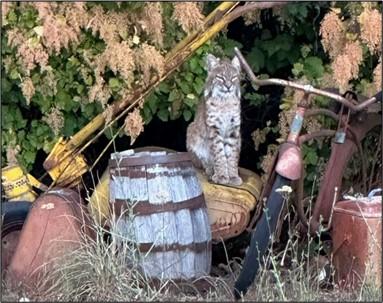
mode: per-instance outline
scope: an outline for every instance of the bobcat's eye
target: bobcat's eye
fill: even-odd
[[[224,82],[224,78],[222,77],[217,75],[216,77],[218,81],[223,82]]]
[[[239,78],[237,76],[233,76],[235,77],[232,77],[231,81],[235,81]]]

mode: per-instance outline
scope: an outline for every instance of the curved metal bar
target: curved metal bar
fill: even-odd
[[[310,109],[306,110],[305,114],[305,118],[307,118],[318,115],[322,115],[327,116],[335,120],[335,121],[339,121],[339,117],[337,114],[330,110],[326,109],[319,108],[317,109]]]
[[[356,144],[358,151],[360,155],[361,162],[362,168],[362,183],[364,192],[364,195],[367,195],[367,189],[368,191],[367,184],[367,173],[365,160],[363,154],[363,148],[360,141],[358,140],[357,139],[356,134],[351,130],[353,129],[348,129],[348,131],[351,135],[352,141]]]
[[[352,100],[353,103],[349,100],[337,94],[315,88],[310,85],[302,85],[294,82],[281,79],[274,78],[261,80],[257,78],[246,61],[242,54],[237,47],[234,47],[234,50],[244,69],[252,82],[259,86],[272,85],[286,86],[301,90],[302,90],[306,93],[319,95],[327,97],[337,101],[343,104],[349,108],[355,111],[360,111],[363,109],[376,102],[376,98],[374,97],[370,98],[363,102],[358,104],[356,100]]]
[[[318,230],[320,223],[313,217],[308,220],[304,212],[303,199],[303,177],[298,181],[297,198],[296,205],[297,209],[297,213],[300,220],[303,224],[304,228],[309,228],[311,234],[315,234]],[[336,131],[328,129],[324,129],[310,134],[301,135],[298,140],[300,147],[304,143],[312,139],[323,137],[331,137],[335,135]],[[354,144],[358,145],[358,142],[354,139],[356,139],[355,134],[349,129],[351,136],[352,137],[346,136],[354,142]],[[302,177],[304,173],[304,167],[302,167]],[[359,152],[362,151],[358,148]],[[362,170],[366,170],[362,168]],[[361,155],[362,157],[362,152]]]
[[[314,139],[320,137],[327,137],[334,136],[336,132],[335,130],[326,129],[322,129],[322,130],[317,131],[309,134],[301,135],[298,140],[299,144],[300,145],[312,139]]]
[[[304,165],[302,165],[301,170],[301,175],[302,177],[298,180],[297,189],[297,198],[295,204],[295,205],[297,209],[297,213],[300,220],[303,224],[304,228],[308,229],[309,228],[309,224],[304,211],[303,201],[304,189],[304,176],[305,172]]]

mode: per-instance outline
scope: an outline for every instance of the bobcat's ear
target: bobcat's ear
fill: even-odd
[[[234,57],[231,62],[232,62],[232,64],[238,71],[239,73],[241,70],[241,65],[239,60],[237,56],[234,56]]]
[[[217,65],[219,64],[220,59],[215,57],[214,55],[210,54],[208,54],[206,58],[206,60],[207,70],[210,71]]]

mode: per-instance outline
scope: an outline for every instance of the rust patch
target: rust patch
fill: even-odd
[[[275,169],[278,174],[282,176],[291,180],[297,180],[301,177],[302,165],[302,161],[300,148],[296,145],[292,143],[287,142],[283,143],[280,149],[278,161]]]
[[[333,259],[335,270],[335,279],[341,288],[353,288],[361,286],[365,282],[374,283],[380,287],[381,283],[382,259],[382,204],[381,197],[376,197],[370,202],[349,200],[338,202],[334,208],[333,222],[332,227],[333,251]]]

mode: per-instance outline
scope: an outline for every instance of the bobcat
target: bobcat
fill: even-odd
[[[188,152],[190,152],[194,166],[204,169],[209,179],[215,183],[237,185],[242,184],[242,180],[238,174],[238,164],[241,144],[240,129],[240,62],[236,56],[231,61],[227,59],[220,59],[208,53],[206,60],[208,74],[204,90],[204,97],[198,107],[194,121],[188,126],[186,143]]]

